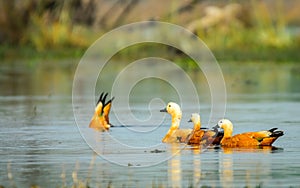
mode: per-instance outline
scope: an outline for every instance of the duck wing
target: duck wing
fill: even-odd
[[[208,145],[212,144],[213,145],[219,145],[221,140],[223,137],[224,133],[214,129],[213,130],[209,130],[205,131],[205,132],[201,140],[201,144],[204,145]]]
[[[103,113],[104,117],[108,124],[109,122],[110,124],[109,119],[109,115],[111,107],[112,102],[114,98],[113,96],[108,102],[104,104]]]
[[[238,134],[232,137],[226,138],[225,138],[221,141],[221,145],[227,147],[250,147],[257,146],[259,145],[259,141],[257,139],[253,138],[251,134],[249,133],[241,133],[243,134]]]
[[[163,138],[162,142],[169,143],[186,143],[187,141],[188,136],[191,134],[192,130],[193,129],[178,129],[174,131],[169,132],[171,131],[169,129],[169,131],[165,137]]]
[[[187,139],[187,143],[191,145],[198,144],[200,144],[202,138],[205,133],[205,131],[200,129],[198,130],[194,130],[188,135]]]
[[[278,128],[273,128],[267,131],[261,131],[252,133],[253,138],[257,139],[260,143],[259,145],[262,146],[270,146],[280,137],[284,135],[283,131],[280,131],[276,129]]]

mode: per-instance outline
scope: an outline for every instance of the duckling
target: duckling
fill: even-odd
[[[112,100],[113,102],[114,97],[113,97],[109,100],[106,102],[105,103],[108,93],[106,93],[102,92],[97,103],[94,114],[89,125],[89,127],[99,131],[107,131],[109,130],[111,126],[109,120],[109,116]]]
[[[162,140],[162,142],[166,143],[185,142],[187,137],[192,131],[192,129],[179,129],[180,123],[182,116],[182,114],[181,109],[179,105],[173,102],[169,102],[167,105],[167,107],[159,111],[161,112],[165,112],[169,113],[172,117],[172,123],[170,128],[165,136]]]
[[[256,132],[249,132],[238,134],[234,136],[232,136],[233,128],[233,126],[230,120],[226,119],[223,119],[219,121],[217,126],[223,129],[224,131],[224,136],[220,143],[222,146],[229,147],[243,147],[264,146],[271,146],[279,137],[284,135],[283,131],[277,131],[277,128],[273,128],[269,130],[262,131]]]
[[[191,115],[191,119],[188,121],[194,123],[194,127],[193,130],[187,139],[187,143],[191,145],[199,144],[204,145],[219,145],[222,138],[224,134],[221,132],[219,132],[217,128],[215,128],[212,130],[205,130],[201,129],[201,126],[200,115],[196,113],[194,113]]]
[[[194,124],[193,130],[192,130],[191,134],[188,135],[187,140],[187,144],[200,144],[202,138],[205,132],[205,131],[201,129],[201,125],[200,116],[199,114],[193,113],[191,116],[190,120],[187,122],[193,122]]]

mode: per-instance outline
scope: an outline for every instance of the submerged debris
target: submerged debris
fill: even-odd
[[[164,150],[160,150],[156,149],[149,152],[152,153],[162,153],[167,151]]]
[[[133,164],[129,163],[128,162],[128,166],[133,166]]]
[[[142,165],[138,164],[135,165],[131,163],[128,163],[129,168],[131,166],[140,166]]]

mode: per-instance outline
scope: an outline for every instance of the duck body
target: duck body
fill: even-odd
[[[89,127],[94,129],[98,131],[107,131],[109,130],[111,126],[109,120],[109,116],[111,105],[112,102],[114,98],[112,98],[106,102],[106,100],[108,93],[104,93],[102,92],[97,103],[94,114],[90,122]]]
[[[186,143],[186,141],[188,138],[188,137],[192,131],[192,129],[178,129],[176,130],[170,135],[167,134],[163,139],[162,142],[167,143]]]
[[[192,145],[219,145],[221,140],[223,136],[223,133],[218,131],[218,129],[216,128],[212,130],[205,130],[201,129],[201,126],[200,115],[196,113],[193,113],[189,122],[194,122],[194,126],[193,130],[187,139],[187,144]]]
[[[173,102],[169,102],[167,105],[167,107],[159,111],[162,112],[166,112],[171,115],[172,119],[172,123],[167,133],[162,140],[162,142],[167,143],[182,143],[186,141],[188,136],[192,131],[192,129],[179,129],[181,119],[182,115],[181,109],[179,105]]]
[[[187,140],[187,144],[192,145],[196,145],[200,144],[204,134],[205,134],[205,131],[201,129],[197,130],[193,130],[186,140]]]
[[[233,127],[232,123],[228,120],[227,119],[223,119],[218,122],[218,126],[223,129],[224,129],[224,136],[221,141],[220,144],[225,147],[244,147],[265,146],[271,146],[280,136],[284,135],[283,131],[278,131],[277,128],[273,128],[269,130],[264,131],[252,132],[248,132],[239,134],[232,136]]]

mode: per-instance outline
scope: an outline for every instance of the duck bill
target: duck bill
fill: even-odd
[[[217,129],[221,127],[217,124],[217,126],[216,124],[213,128],[212,126],[213,129]]]
[[[163,109],[161,109],[160,112],[167,112],[167,109],[165,108]]]

